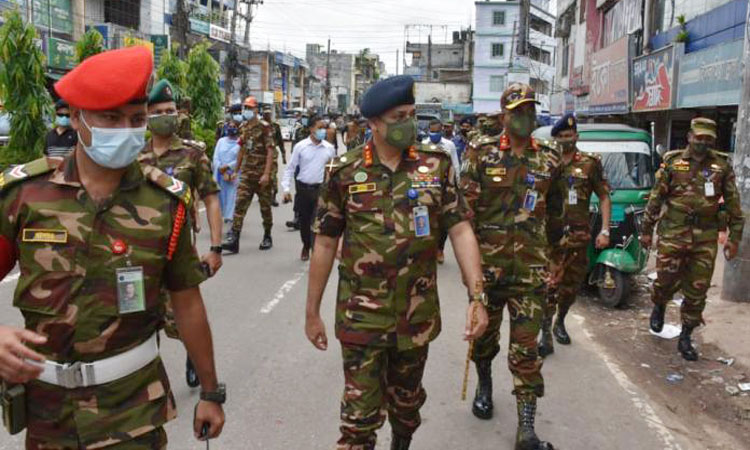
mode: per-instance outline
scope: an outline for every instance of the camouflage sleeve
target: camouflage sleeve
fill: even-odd
[[[447,164],[446,176],[442,191],[442,205],[440,219],[440,225],[441,229],[447,232],[458,223],[472,219],[472,214],[467,207],[465,200],[458,187],[457,183],[457,179],[454,166],[450,161],[446,160]]]
[[[165,267],[164,279],[164,283],[167,289],[171,291],[179,291],[195,287],[207,279],[201,267],[201,263],[195,247],[192,243],[191,236],[191,231],[192,227],[189,220],[182,226],[176,248],[171,261],[168,261]],[[175,200],[175,207],[177,203]]]
[[[662,164],[662,166],[657,172],[655,176],[656,180],[655,184],[650,193],[649,200],[646,206],[643,220],[641,234],[648,236],[652,235],[656,223],[659,219],[664,201],[669,192],[669,184],[671,175],[666,164]]]
[[[264,123],[263,135],[264,141],[264,145],[267,150],[274,151],[276,146],[275,141],[274,133],[274,129],[272,125]]]
[[[729,231],[729,240],[736,243],[741,242],[744,225],[744,217],[741,209],[740,198],[736,183],[734,171],[730,165],[725,175],[724,182],[724,207],[726,212]]]
[[[549,190],[547,194],[546,202],[547,206],[546,213],[546,232],[549,244],[556,244],[562,238],[564,231],[563,211],[564,205],[565,182],[563,178],[560,166],[558,165],[553,174]]]
[[[337,174],[333,173],[326,176],[326,181],[321,188],[318,201],[316,217],[313,229],[314,233],[336,238],[338,238],[343,232],[346,226],[344,212],[345,208],[344,201],[345,201]]]
[[[461,168],[460,185],[460,189],[465,201],[467,207],[472,217],[476,209],[476,205],[481,193],[481,181],[480,174],[481,174],[479,150],[475,145],[471,145],[467,148]]]
[[[217,193],[220,189],[213,176],[212,164],[205,153],[201,153],[198,160],[196,177],[195,188],[203,199],[204,198],[209,195]]]
[[[595,158],[595,159],[591,176],[591,179],[593,190],[600,199],[610,194],[610,189],[603,168],[600,158]]]

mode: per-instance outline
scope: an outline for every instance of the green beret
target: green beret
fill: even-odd
[[[162,79],[157,82],[153,87],[148,97],[148,105],[166,102],[175,101],[175,97],[173,89],[171,83],[166,79]]]

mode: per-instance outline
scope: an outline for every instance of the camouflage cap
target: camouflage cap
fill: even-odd
[[[695,118],[691,121],[691,130],[693,135],[697,136],[704,135],[713,137],[715,140],[717,137],[717,126],[716,122],[710,119],[706,118],[699,117]]]
[[[501,106],[503,110],[512,110],[522,104],[531,102],[539,104],[536,100],[536,95],[533,89],[529,85],[522,83],[512,83],[503,93],[501,99]]]

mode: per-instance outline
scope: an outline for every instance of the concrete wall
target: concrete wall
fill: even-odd
[[[471,85],[463,83],[450,83],[428,82],[417,82],[415,95],[417,103],[423,103],[434,102],[434,99],[442,103],[471,103]]]

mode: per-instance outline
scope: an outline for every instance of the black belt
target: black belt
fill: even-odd
[[[298,186],[300,189],[304,189],[315,190],[319,189],[322,183],[314,184],[309,184],[301,182],[298,181]]]

